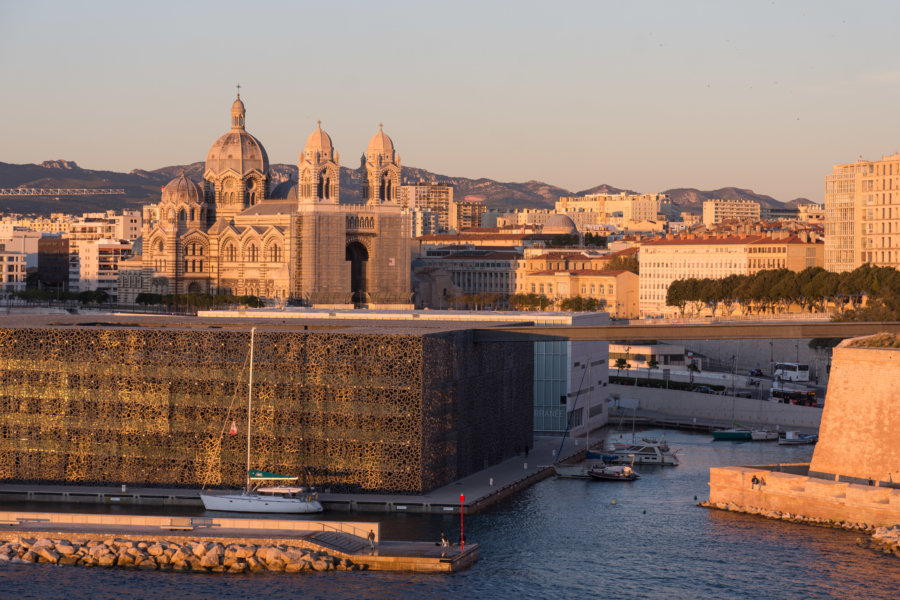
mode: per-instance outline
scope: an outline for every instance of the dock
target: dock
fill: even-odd
[[[329,493],[327,485],[319,486],[319,501],[327,511],[362,513],[406,513],[429,514],[474,514],[554,474],[552,464],[556,461],[562,437],[535,437],[534,444],[526,457],[524,453],[450,484],[423,494],[411,495],[395,494]],[[188,488],[155,488],[126,485],[120,486],[99,486],[2,483],[0,487],[0,502],[48,502],[68,504],[82,504],[198,507],[201,511],[200,490]],[[585,441],[571,438],[565,442],[562,453],[564,460],[572,460],[583,454]]]
[[[219,542],[224,545],[233,544],[300,547],[326,551],[330,556],[350,560],[368,570],[397,571],[427,573],[452,573],[466,568],[478,561],[479,544],[469,544],[443,549],[433,542],[381,541],[378,523],[358,522],[229,518],[138,516],[7,511],[0,513],[0,540],[19,538],[48,538],[94,540],[126,540],[151,543],[165,541]],[[377,541],[373,550],[366,538],[371,530]]]

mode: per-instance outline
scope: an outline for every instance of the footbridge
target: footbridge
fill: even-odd
[[[820,321],[800,322],[759,321],[755,322],[733,322],[690,324],[641,324],[590,326],[519,326],[475,329],[476,342],[504,342],[513,341],[526,342],[549,341],[626,341],[673,340],[707,340],[849,338],[884,332],[900,334],[900,322],[824,322]]]

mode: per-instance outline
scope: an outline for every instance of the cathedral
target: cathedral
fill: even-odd
[[[231,129],[212,144],[206,158],[203,180],[198,182],[183,174],[166,185],[156,209],[145,210],[141,254],[122,266],[119,279],[120,301],[133,302],[138,293],[175,294],[192,293],[254,295],[279,304],[291,300],[308,306],[407,307],[410,303],[410,216],[401,210],[399,201],[401,164],[391,139],[379,127],[361,159],[363,204],[340,204],[340,158],[329,135],[319,126],[308,137],[298,160],[298,179],[272,184],[267,154],[261,143],[245,129],[245,107],[239,93],[231,108]]]

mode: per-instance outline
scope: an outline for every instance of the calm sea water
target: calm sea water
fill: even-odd
[[[392,600],[428,598],[664,598],[897,598],[900,593],[900,561],[856,546],[857,533],[784,523],[695,507],[694,497],[706,499],[709,466],[806,461],[812,448],[711,441],[708,435],[667,432],[671,446],[683,448],[681,465],[673,468],[641,468],[642,479],[632,483],[548,479],[484,513],[466,518],[467,542],[481,543],[480,562],[469,570],[453,575],[362,573],[238,576],[175,574],[0,563],[0,598],[88,598],[92,600],[132,598],[364,598]],[[458,517],[401,515],[382,518],[384,539],[438,540],[441,530],[458,537]],[[374,516],[340,514],[336,516],[371,521]],[[29,510],[47,509],[47,505],[30,505]]]

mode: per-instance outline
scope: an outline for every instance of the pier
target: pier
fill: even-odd
[[[27,512],[0,512],[0,540],[39,538],[80,539],[86,544],[91,541],[104,542],[120,540],[151,545],[162,542],[188,543],[193,542],[232,545],[303,548],[326,552],[329,557],[350,561],[346,563],[361,566],[366,570],[448,573],[464,569],[478,560],[478,543],[444,549],[431,542],[380,541],[378,523],[240,518],[207,518]],[[369,531],[375,532],[376,548],[371,548],[366,537]]]
[[[527,457],[524,453],[448,485],[420,495],[329,493],[327,483],[319,484],[320,502],[327,511],[343,512],[445,514],[473,514],[554,474],[552,465],[556,460],[562,437],[536,437]],[[0,502],[49,502],[71,504],[87,504],[202,507],[198,489],[145,487],[128,485],[118,486],[94,486],[2,483],[0,487]],[[566,461],[584,450],[582,440],[568,439],[563,447],[562,458]]]

